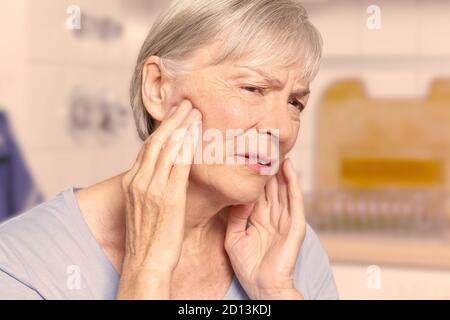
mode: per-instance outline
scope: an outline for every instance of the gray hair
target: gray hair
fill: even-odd
[[[141,49],[133,76],[130,89],[130,99],[139,136],[144,142],[155,128],[156,122],[146,110],[143,103],[142,94],[143,69],[147,59],[152,56],[158,56],[161,60],[161,70],[167,77],[174,77],[182,72],[188,72],[186,65],[182,61],[187,59],[196,49],[220,40],[220,54],[213,59],[213,64],[219,64],[223,62],[237,60],[247,55],[260,58],[262,63],[270,63],[288,67],[302,60],[303,69],[299,71],[302,78],[311,80],[316,76],[322,53],[322,38],[317,30],[308,19],[307,13],[299,0],[173,0],[166,10],[162,12],[153,25]]]

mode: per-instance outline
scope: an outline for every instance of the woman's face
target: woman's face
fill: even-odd
[[[213,132],[221,134],[223,145],[223,157],[219,154],[223,161],[217,161],[217,156],[213,164],[204,163],[206,155],[214,154],[208,146],[212,141],[203,141],[203,163],[193,165],[190,181],[198,186],[219,196],[220,200],[231,204],[250,203],[256,200],[263,190],[265,185],[294,145],[300,128],[300,112],[307,102],[310,85],[299,77],[300,64],[289,68],[253,65],[251,59],[212,66],[208,66],[209,59],[214,53],[214,47],[206,47],[197,51],[189,61],[192,65],[193,71],[174,80],[172,93],[166,103],[171,106],[185,99],[190,100],[194,107],[199,109],[203,115],[203,135]],[[271,170],[267,166],[242,164],[248,155],[271,156]],[[239,147],[238,138],[245,142],[244,150]],[[233,133],[227,137],[227,129],[238,130]],[[269,174],[263,172],[267,169],[273,171]]]

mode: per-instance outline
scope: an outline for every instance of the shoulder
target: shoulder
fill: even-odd
[[[70,274],[78,270],[84,271],[82,278],[94,283],[105,280],[100,274],[111,275],[108,268],[106,272],[98,251],[93,244],[93,240],[81,216],[77,211],[76,204],[71,196],[72,188],[60,193],[50,200],[39,205],[20,215],[0,224],[0,272],[9,276],[24,285],[38,292],[45,298],[57,298],[76,297],[77,292],[68,292],[67,281]],[[86,291],[81,290],[78,294]]]
[[[327,299],[339,299],[338,294],[329,259],[316,233],[310,225],[307,225],[305,237],[298,257],[294,279],[297,287],[307,299],[318,299],[322,300]]]
[[[67,203],[67,198],[66,193],[70,190],[66,190],[53,198],[36,206],[33,208],[4,222],[0,224],[0,247],[4,253],[5,246],[12,248],[21,248],[27,250],[42,249],[42,245],[47,245],[61,235],[66,235],[74,223],[73,213],[70,207]]]
[[[0,224],[0,268],[4,271],[20,277],[22,281],[29,282],[30,274],[26,267],[32,262],[41,261],[49,261],[48,256],[54,252],[57,247],[58,239],[64,237],[70,224],[68,220],[68,214],[64,204],[64,195],[63,191],[52,199]]]

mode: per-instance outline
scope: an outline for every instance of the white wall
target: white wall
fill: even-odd
[[[94,34],[80,39],[65,25],[69,15],[66,9],[74,2],[70,1],[40,0],[21,0],[0,2],[0,37],[5,45],[0,52],[0,104],[8,112],[14,132],[26,160],[38,185],[46,197],[50,198],[62,190],[72,186],[86,186],[112,176],[130,167],[135,159],[140,145],[128,101],[128,88],[137,53],[154,17],[162,3],[157,1],[152,7],[139,0],[134,0],[142,10],[149,10],[145,20],[142,11],[134,11],[132,1],[113,0],[77,1],[82,13],[99,20],[107,16],[124,26],[122,37],[118,40],[106,41],[97,40]],[[127,107],[128,116],[127,127],[114,138],[107,141],[93,139],[77,141],[72,138],[68,131],[69,102],[75,89],[81,87],[95,98],[107,91],[115,101]]]

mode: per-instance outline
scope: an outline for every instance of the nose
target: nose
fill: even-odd
[[[258,129],[266,130],[270,131],[272,135],[276,134],[279,140],[280,144],[285,144],[290,142],[295,141],[295,137],[296,133],[295,123],[292,118],[287,101],[288,98],[284,95],[280,95],[274,96],[271,100],[266,103],[266,107],[258,124]]]

